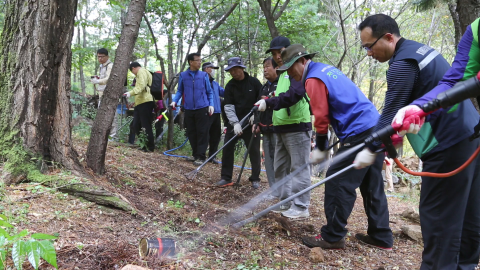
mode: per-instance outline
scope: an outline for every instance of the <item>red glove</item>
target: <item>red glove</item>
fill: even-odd
[[[392,127],[397,131],[400,136],[404,136],[406,133],[410,133],[417,134],[420,130],[425,121],[425,116],[421,117],[419,115],[422,111],[418,106],[414,105],[408,105],[398,111],[394,118],[392,122]]]

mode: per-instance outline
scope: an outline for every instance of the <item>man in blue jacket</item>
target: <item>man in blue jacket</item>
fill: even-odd
[[[218,150],[218,146],[220,141],[222,132],[220,115],[221,113],[221,101],[220,97],[224,97],[225,90],[214,80],[214,70],[220,67],[215,66],[210,62],[205,62],[202,66],[202,71],[208,73],[210,82],[213,90],[214,112],[210,117],[209,142],[209,158]],[[215,164],[219,164],[219,162],[214,158],[210,161]]]
[[[192,149],[192,156],[189,160],[193,160],[194,165],[201,165],[206,159],[205,153],[208,146],[208,136],[210,119],[209,118],[214,112],[214,97],[209,78],[207,73],[199,70],[201,66],[201,58],[199,53],[191,53],[187,57],[190,68],[180,74],[179,78],[178,89],[171,105],[174,109],[179,99],[183,97],[185,113],[185,123],[187,131],[187,135]]]

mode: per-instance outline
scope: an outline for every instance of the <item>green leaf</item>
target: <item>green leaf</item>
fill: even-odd
[[[32,239],[25,242],[25,246],[28,256],[28,260],[32,266],[33,267],[36,269],[38,269],[40,261],[40,247],[39,242],[36,241]]]
[[[17,270],[22,270],[22,266],[24,261],[25,261],[25,256],[27,252],[26,252],[25,248],[25,244],[23,241],[19,240],[13,244],[12,251],[12,259]]]
[[[13,235],[7,238],[10,242],[14,242],[23,237],[27,235],[28,235],[28,231],[26,230],[22,230],[21,232],[15,235]]]
[[[54,247],[53,243],[47,240],[43,240],[38,242],[40,247],[40,254],[43,259],[53,266],[58,269],[56,255],[55,247]]]
[[[2,214],[0,214],[0,218],[1,218],[6,221],[8,220],[7,216],[6,216]]]
[[[14,226],[7,222],[2,220],[0,220],[0,226],[5,227],[13,228]]]
[[[32,238],[37,239],[57,239],[57,237],[52,235],[40,233],[35,233],[31,235]]]
[[[2,228],[0,228],[0,235],[1,235],[7,238],[7,237],[11,237],[10,236],[7,231],[6,231]]]
[[[0,270],[4,270],[5,269],[6,259],[6,254],[7,254],[5,249],[0,249]]]

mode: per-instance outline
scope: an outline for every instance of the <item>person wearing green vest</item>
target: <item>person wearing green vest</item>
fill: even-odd
[[[274,98],[263,99],[259,102],[265,102],[267,108],[273,110],[273,130],[276,136],[275,154],[274,161],[275,181],[279,181],[285,178],[289,174],[309,162],[309,158],[311,147],[311,132],[312,128],[309,104],[307,98],[306,91],[302,83],[291,78],[285,72],[280,74]],[[310,191],[294,199],[292,203],[280,206],[275,212],[282,213],[283,216],[293,219],[305,218],[309,217]],[[310,186],[311,182],[310,173],[310,169],[305,169],[290,181],[280,188],[280,201]],[[271,53],[274,60],[278,66],[282,66],[283,62],[281,56],[281,51],[290,45],[289,39],[282,36],[277,36],[271,41],[270,46],[266,53]]]

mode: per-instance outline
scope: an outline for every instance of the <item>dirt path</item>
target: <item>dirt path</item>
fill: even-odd
[[[367,222],[359,195],[347,227],[350,232],[346,240],[346,249],[339,251],[324,251],[325,262],[316,264],[312,263],[309,258],[310,249],[301,244],[301,236],[315,235],[325,222],[323,211],[323,187],[315,189],[312,194],[311,219],[294,222],[289,236],[276,220],[280,214],[270,214],[255,223],[248,224],[238,231],[218,225],[218,221],[261,191],[253,190],[247,180],[249,172],[244,173],[243,186],[237,190],[233,188],[219,189],[212,186],[219,179],[220,165],[208,164],[197,176],[196,181],[187,181],[183,175],[196,168],[192,164],[181,159],[163,156],[159,153],[144,153],[133,148],[110,145],[107,152],[107,175],[96,179],[98,184],[125,197],[138,210],[133,214],[96,205],[62,193],[46,193],[28,200],[24,200],[10,205],[3,203],[5,208],[16,213],[16,227],[33,231],[60,235],[56,243],[60,269],[119,269],[128,262],[156,269],[418,269],[422,247],[414,241],[409,239],[400,232],[400,225],[410,223],[400,218],[400,213],[414,204],[392,197],[388,197],[391,226],[394,233],[394,250],[390,252],[373,249],[359,244],[353,237],[356,232],[366,232]],[[169,237],[176,239],[178,258],[143,259],[138,256],[138,243],[140,238]],[[13,200],[30,195],[29,183],[14,187],[6,187],[8,199]],[[87,143],[79,140],[77,144],[78,153],[85,153]],[[255,211],[263,210],[268,204],[261,204]],[[262,189],[268,187],[263,176]],[[51,269],[45,266],[40,269]]]

